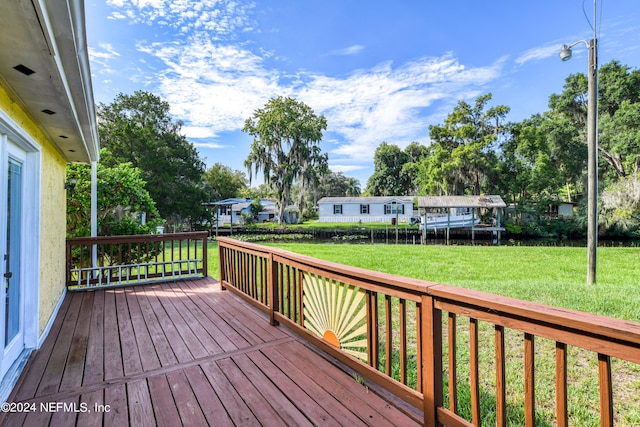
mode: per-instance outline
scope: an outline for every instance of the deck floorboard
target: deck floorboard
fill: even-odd
[[[29,412],[0,414],[0,426],[83,426],[87,425],[196,426],[323,425],[418,425],[414,414],[409,415],[380,394],[368,391],[321,353],[307,345],[285,328],[270,326],[266,316],[231,293],[222,290],[212,278],[67,294],[48,336],[39,350],[33,352],[8,401],[31,405]]]

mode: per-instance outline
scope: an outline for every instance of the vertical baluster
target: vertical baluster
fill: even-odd
[[[270,324],[275,327],[278,323],[275,319],[275,314],[278,310],[279,303],[278,296],[278,290],[279,286],[278,282],[281,277],[280,269],[277,262],[274,260],[273,253],[269,253],[269,283],[268,290],[269,294],[270,312]]]
[[[385,372],[387,376],[392,376],[392,354],[393,350],[392,333],[392,303],[390,295],[385,295],[385,360]]]
[[[252,296],[252,289],[251,274],[252,276],[251,267],[251,256],[249,253],[243,252],[243,262],[242,267],[244,286],[244,291],[247,295]]]
[[[107,248],[108,246],[109,256],[108,263],[103,262],[103,266],[110,266],[115,265],[114,260],[114,251],[116,246],[112,244],[113,245],[106,245],[106,244],[102,246],[103,250],[103,254],[107,252]],[[115,280],[118,275],[116,269],[112,269],[110,268],[106,270],[106,274],[109,275],[111,280]],[[100,274],[102,274],[102,271],[100,271]]]
[[[504,327],[497,325],[495,327],[495,343],[496,377],[496,423],[498,427],[506,427],[506,386],[505,361]]]
[[[285,270],[281,264],[278,264],[278,271],[279,277],[278,286],[276,289],[276,295],[278,299],[277,311],[280,312],[280,306],[281,306],[280,302],[281,302],[283,297],[284,277]]]
[[[154,254],[153,261],[155,265],[154,272],[159,274],[158,269],[158,257],[160,250],[161,246],[160,242],[157,241],[153,243],[153,250]]]
[[[601,427],[608,427],[613,426],[613,405],[612,392],[611,369],[611,363],[610,356],[598,353],[599,388],[600,392],[600,423]]]
[[[458,414],[457,393],[457,319],[455,313],[448,313],[448,383],[449,409],[454,413]]]
[[[224,282],[228,280],[227,276],[226,265],[226,249],[220,242],[218,247],[219,257],[219,264],[221,289],[224,290]],[[164,264],[163,266],[163,272],[164,270]]]
[[[422,347],[423,343],[422,336],[423,333],[422,328],[422,321],[421,323],[423,309],[421,303],[416,303],[416,330],[417,348],[416,352],[417,386],[417,391],[423,394],[423,368],[421,365],[423,359],[422,356],[423,352]]]
[[[400,363],[400,381],[403,385],[407,383],[407,374],[406,370],[407,356],[407,351],[406,318],[406,299],[400,299],[399,304],[399,333],[400,337],[399,341]]]
[[[246,270],[243,265],[245,254],[240,248],[237,252],[237,264],[236,268],[237,280],[237,287],[244,293],[246,293],[245,282],[245,277],[244,277]]]
[[[174,270],[174,262],[175,258],[174,249],[174,241],[172,238],[171,243],[171,250],[170,254],[171,268],[171,276],[173,276],[175,275]],[[232,274],[232,280],[235,278]]]
[[[186,239],[187,258],[186,258],[187,260],[191,259],[191,239]]]
[[[293,282],[292,278],[295,277],[295,271],[289,266],[287,266],[287,296],[286,294],[287,302],[287,312],[286,314],[288,318],[291,318],[292,306],[292,300],[291,296],[292,292],[292,282]]]
[[[290,296],[291,302],[291,306],[289,318],[294,322],[296,321],[297,303],[298,305],[297,298],[298,294],[297,290],[299,285],[300,272],[298,268],[294,268],[294,275],[292,283],[292,292]]]
[[[258,283],[258,263],[259,259],[257,255],[251,255],[252,280],[253,286],[253,297],[258,301],[260,301],[260,297]]]
[[[524,340],[524,358],[525,380],[525,424],[527,427],[531,427],[535,426],[535,347],[534,336],[531,334],[525,333]]]
[[[270,304],[270,302],[268,290],[268,282],[267,284],[268,278],[269,258],[264,258],[262,259],[263,281],[263,293],[264,301],[263,301],[268,307]]]
[[[303,271],[299,270],[298,282],[297,287],[298,299],[297,316],[297,320],[300,326],[304,327],[304,323],[303,308],[304,308],[303,301],[303,296],[304,276]]]
[[[241,280],[241,266],[240,268],[241,260],[241,253],[238,249],[234,249],[233,275],[234,286],[239,289],[243,288],[242,287]]]
[[[558,427],[567,427],[568,425],[567,385],[567,345],[556,341],[556,421]]]
[[[367,347],[368,355],[368,364],[378,370],[378,347],[379,343],[378,334],[378,294],[373,291],[367,291],[367,306],[368,348]]]
[[[470,329],[469,334],[470,356],[470,378],[472,417],[472,421],[474,425],[479,426],[481,425],[480,411],[480,398],[479,375],[478,346],[478,319],[469,318]]]

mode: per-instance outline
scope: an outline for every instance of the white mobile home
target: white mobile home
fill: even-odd
[[[413,197],[403,196],[399,197],[389,196],[378,196],[376,197],[324,197],[318,201],[320,222],[387,222],[391,223],[397,219],[398,222],[409,222],[414,213],[413,208]]]

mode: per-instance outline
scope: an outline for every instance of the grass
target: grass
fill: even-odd
[[[348,265],[472,289],[505,296],[640,322],[640,267],[640,248],[598,248],[598,282],[596,286],[586,285],[586,249],[570,247],[480,246],[361,245],[301,244],[279,244],[273,245],[291,251]]]
[[[350,230],[366,228],[368,230],[372,229],[377,230],[395,229],[395,225],[391,225],[391,222],[370,222],[366,223],[348,222],[330,222],[306,221],[299,224],[287,224],[285,228],[292,229],[317,230],[326,230],[330,231],[337,230]],[[272,221],[271,223],[264,223],[254,224],[258,228],[277,228],[282,227]],[[416,230],[418,226],[410,227],[407,222],[401,222],[397,225],[400,229],[411,228]]]
[[[598,284],[586,286],[586,249],[571,247],[501,247],[384,245],[278,244],[271,245],[295,252],[344,264],[492,293],[571,309],[640,322],[640,248],[598,248]],[[568,362],[570,424],[579,426],[598,425],[597,355],[570,346]],[[613,358],[614,403],[616,412],[616,425],[628,426],[640,425],[640,366]],[[554,387],[555,383],[554,342],[536,337],[536,375],[537,425],[555,425]],[[508,389],[507,412],[510,426],[522,424],[524,387],[523,382],[522,333],[506,330],[506,369]],[[480,322],[480,360],[482,415],[484,425],[495,425],[495,358],[492,325]],[[458,382],[460,414],[469,420],[470,398],[468,386],[468,318],[458,317]],[[218,278],[217,250],[212,242],[209,257],[210,273]]]

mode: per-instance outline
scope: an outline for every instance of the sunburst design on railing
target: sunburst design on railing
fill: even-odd
[[[366,315],[365,292],[356,287],[308,273],[303,273],[304,323],[306,328],[321,337],[327,342],[353,356],[367,362]]]

